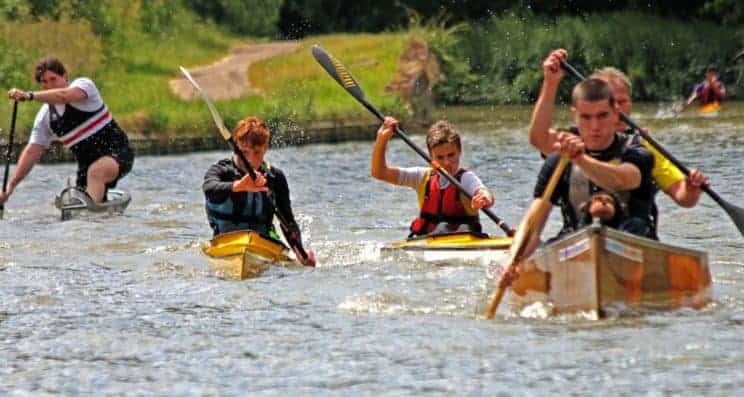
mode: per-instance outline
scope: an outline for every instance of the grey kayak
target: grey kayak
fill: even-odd
[[[111,189],[107,190],[107,198],[105,202],[101,203],[95,203],[89,195],[83,190],[76,186],[66,186],[55,198],[54,204],[61,212],[61,217],[62,221],[70,219],[75,214],[85,211],[93,213],[122,213],[129,204],[131,200],[131,195],[123,190]]]

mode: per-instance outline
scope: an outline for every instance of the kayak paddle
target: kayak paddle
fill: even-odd
[[[531,218],[524,220],[523,226],[519,228],[510,248],[510,253],[505,272],[513,272],[524,258],[524,251],[532,237],[534,233],[540,233],[540,230],[536,230],[539,221],[544,217],[546,212],[551,208],[552,204],[550,200],[557,185],[569,161],[568,155],[562,154],[558,163],[552,174],[544,191],[540,199],[539,206],[533,214]],[[500,282],[490,304],[487,309],[485,315],[488,320],[493,318],[502,299],[508,285],[501,285]]]
[[[3,193],[6,192],[10,166],[11,159],[13,148],[13,143],[16,121],[17,116],[18,100],[14,101],[8,143],[7,145],[6,158],[3,183]],[[3,219],[4,213],[4,203],[0,203],[0,219]]]
[[[625,114],[621,112],[620,117],[622,121],[632,128],[634,132],[639,134],[652,146],[668,159],[681,171],[688,177],[691,171],[663,147],[645,132],[631,119]],[[709,184],[701,187],[720,207],[724,209],[736,226],[741,234],[744,236],[744,209],[730,203],[721,198],[715,191],[711,189]],[[572,66],[564,61],[561,62],[562,67],[578,79],[585,80],[586,78]]]
[[[366,100],[364,93],[356,80],[342,63],[328,53],[317,44],[312,46],[312,54],[316,60],[330,76],[334,78],[340,85],[358,101],[381,121],[386,117],[379,110]],[[425,152],[412,142],[405,132],[397,125],[394,133],[402,140],[451,183],[464,195],[471,201],[473,196],[464,190],[466,189],[451,175]],[[514,236],[515,232],[512,228],[487,208],[480,209],[503,230],[508,237]]]
[[[734,61],[734,62],[743,57],[744,57],[744,50],[741,50],[740,52],[736,54],[732,61]]]
[[[253,168],[237,145],[228,129],[226,128],[222,119],[213,103],[206,93],[193,78],[188,70],[181,66],[178,66],[181,72],[201,96],[207,105],[216,126],[223,138],[230,146],[247,168],[248,173],[253,180],[256,181],[256,174]],[[269,189],[269,196],[274,206],[276,215],[279,220],[281,227],[287,238],[289,244],[299,252],[303,259],[307,259],[307,254],[299,241],[291,236],[288,222],[281,212],[276,204],[272,193]]]

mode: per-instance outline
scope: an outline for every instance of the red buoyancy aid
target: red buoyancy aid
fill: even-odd
[[[410,228],[412,236],[428,234],[434,230],[438,224],[443,222],[448,224],[448,230],[453,231],[463,224],[467,224],[472,232],[481,232],[482,228],[478,216],[478,211],[472,208],[468,199],[458,191],[457,187],[451,183],[444,189],[440,189],[440,173],[430,169],[425,174],[418,188],[420,209],[420,214],[412,223]],[[461,168],[454,176],[458,182],[467,170]]]
[[[711,84],[706,84],[703,88],[700,95],[700,102],[701,106],[708,105],[706,104],[717,102],[721,102],[723,98],[719,96],[713,88]]]

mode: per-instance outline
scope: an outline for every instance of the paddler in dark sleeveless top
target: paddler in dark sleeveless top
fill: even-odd
[[[473,199],[469,201],[457,188],[432,168],[424,167],[398,168],[387,164],[385,154],[388,142],[393,134],[398,121],[388,116],[378,131],[371,158],[371,175],[375,178],[394,185],[407,186],[417,191],[420,213],[410,226],[411,236],[418,236],[460,231],[481,232],[482,228],[478,216],[478,209],[491,207],[495,201],[493,195],[473,172],[460,167],[460,160],[462,153],[460,137],[452,124],[446,121],[438,121],[430,127],[426,137],[426,142],[429,154],[432,160],[437,162],[462,184]]]
[[[551,126],[552,119],[541,114],[547,111],[552,112],[559,85],[565,74],[560,65],[561,60],[565,61],[569,55],[565,49],[557,49],[551,51],[542,64],[543,74],[543,81],[539,97],[533,112],[529,133],[530,142],[545,156],[556,151],[558,131]],[[680,206],[689,208],[696,205],[702,193],[702,187],[708,183],[706,177],[698,169],[692,169],[687,177],[665,157],[651,146],[647,141],[639,138],[620,118],[615,127],[617,132],[633,135],[633,139],[643,144],[646,149],[650,151],[654,158],[652,177],[657,187],[665,193]],[[615,102],[620,111],[630,117],[632,110],[632,85],[630,79],[618,69],[610,67],[606,67],[596,71],[590,76],[606,81],[612,89]],[[652,207],[653,217],[657,223],[656,208],[655,203]],[[654,225],[654,234],[656,235],[656,225]]]
[[[269,148],[270,132],[264,121],[255,117],[246,117],[237,124],[233,133],[234,142],[256,172],[256,181],[253,180],[237,154],[233,154],[231,158],[220,160],[209,168],[204,177],[203,188],[206,200],[206,210],[209,224],[215,236],[227,232],[243,230],[253,230],[266,237],[280,242],[279,236],[273,225],[275,211],[279,211],[287,223],[282,230],[287,241],[293,248],[299,261],[306,266],[315,266],[316,260],[312,250],[307,250],[307,258],[303,258],[297,250],[302,246],[300,231],[292,212],[289,187],[284,172],[263,160]]]
[[[13,174],[8,182],[7,191],[0,194],[0,202],[5,202],[17,186],[39,160],[53,140],[59,140],[66,147],[72,151],[78,164],[77,179],[77,186],[85,190],[95,203],[99,203],[104,200],[107,189],[115,187],[119,179],[126,175],[132,168],[134,155],[126,135],[117,124],[110,111],[104,103],[97,88],[91,79],[83,77],[70,82],[67,71],[59,59],[51,57],[42,60],[35,68],[35,79],[44,90],[38,91],[25,91],[15,88],[9,89],[8,98],[19,101],[36,101],[45,103],[37,113],[29,140],[19,159]]]
[[[576,85],[572,93],[572,108],[573,120],[578,130],[574,132],[557,132],[554,137],[559,151],[548,155],[539,173],[533,200],[518,229],[527,228],[534,221],[534,230],[523,250],[522,257],[528,258],[540,244],[539,237],[550,215],[550,210],[542,212],[542,218],[533,220],[542,207],[542,196],[563,152],[567,154],[571,162],[565,169],[550,199],[550,204],[560,206],[563,214],[563,227],[556,238],[585,226],[582,217],[599,193],[608,192],[619,202],[613,203],[613,212],[620,208],[623,213],[621,219],[612,219],[605,225],[630,233],[649,238],[654,238],[650,213],[652,198],[656,191],[651,174],[653,166],[653,155],[639,143],[627,144],[632,137],[617,131],[615,125],[619,119],[619,110],[615,104],[612,90],[607,82],[596,78],[589,78]],[[535,127],[534,123],[545,126],[551,125],[554,97],[549,101],[538,101],[537,106],[551,105],[532,116],[531,128]],[[499,285],[507,286],[518,276],[519,268],[501,272]]]
[[[569,154],[571,163],[564,172],[550,201],[554,205],[560,205],[563,215],[563,227],[559,235],[574,231],[586,224],[582,220],[583,213],[596,193],[609,192],[620,202],[614,207],[624,212],[623,218],[615,220],[610,226],[629,233],[654,239],[652,220],[650,216],[653,196],[656,192],[651,173],[653,166],[653,155],[639,143],[633,143],[627,134],[616,132],[615,125],[619,117],[619,111],[615,104],[612,90],[607,82],[596,78],[590,78],[576,85],[572,94],[572,112],[578,131],[558,133],[556,138],[561,151]],[[530,219],[532,212],[537,210],[539,201],[558,162],[561,153],[553,153],[547,157],[539,174],[534,193],[535,200],[523,219]],[[548,218],[549,210],[537,222],[538,230],[542,230]],[[552,117],[552,111],[541,112],[541,117]],[[543,125],[550,125],[550,120],[538,120]],[[536,240],[529,246],[534,249]],[[529,248],[525,256],[529,255]]]

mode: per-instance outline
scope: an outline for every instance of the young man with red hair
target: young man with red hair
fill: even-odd
[[[265,122],[256,117],[247,117],[237,123],[233,135],[235,143],[256,173],[256,180],[252,179],[246,166],[236,152],[231,158],[221,160],[211,166],[206,173],[203,184],[206,201],[206,209],[209,223],[215,235],[238,230],[252,230],[278,241],[279,237],[273,225],[274,213],[279,212],[287,223],[283,225],[285,237],[295,250],[302,246],[300,231],[292,211],[288,184],[283,172],[279,169],[270,165],[264,158],[269,148],[270,132]],[[304,258],[297,252],[297,257],[304,266],[315,266],[315,256],[312,250],[307,250],[308,257]]]

